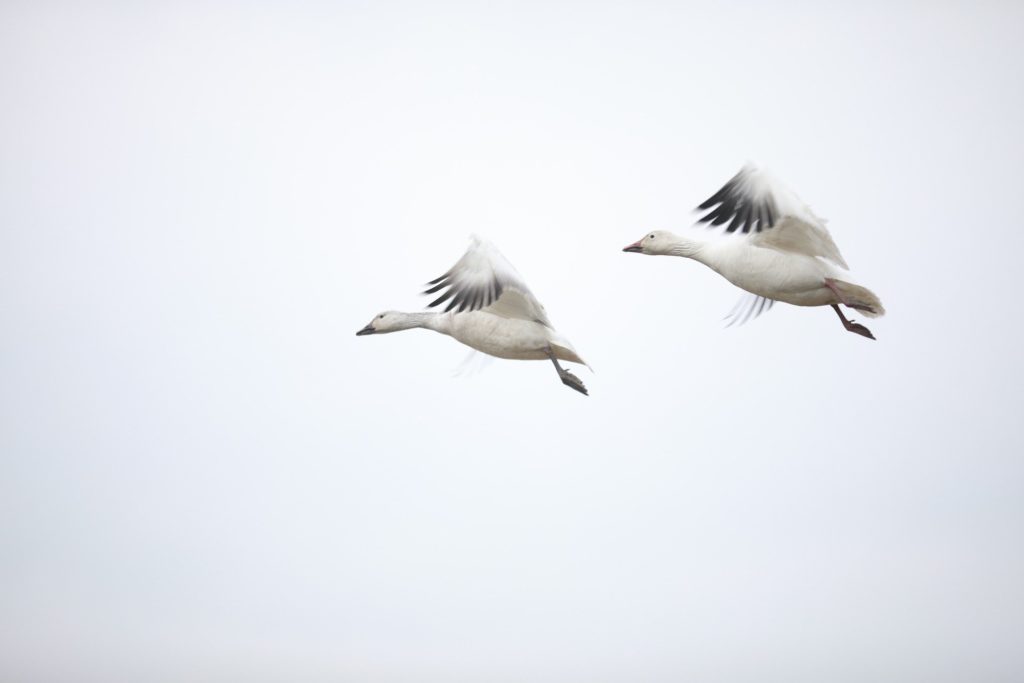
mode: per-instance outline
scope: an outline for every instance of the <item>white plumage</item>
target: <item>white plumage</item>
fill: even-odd
[[[705,264],[754,297],[744,296],[727,318],[734,322],[742,322],[769,309],[775,300],[802,306],[833,306],[847,330],[874,338],[867,328],[845,318],[837,305],[843,304],[873,318],[885,314],[881,302],[871,291],[851,281],[846,263],[823,220],[815,215],[795,194],[763,170],[748,164],[733,178],[699,207],[705,214],[699,221],[714,226],[726,225],[722,239],[710,240],[696,239],[656,230],[623,250],[654,255],[672,255],[691,258]]]
[[[530,290],[516,270],[492,244],[474,236],[466,252],[451,269],[431,282],[426,294],[441,294],[429,306],[447,305],[443,313],[431,312],[412,313],[389,311],[379,314],[356,335],[385,333],[420,327],[448,335],[476,350],[500,358],[522,360],[552,360],[563,383],[586,395],[586,389],[581,381],[557,362],[561,360],[585,364],[570,342],[553,328],[544,308]]]

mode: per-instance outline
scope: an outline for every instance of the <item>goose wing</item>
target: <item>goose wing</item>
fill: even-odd
[[[725,317],[726,327],[730,327],[734,325],[742,325],[766,312],[771,309],[775,301],[749,292],[744,292],[731,310]]]
[[[719,190],[699,206],[697,210],[707,212],[697,221],[714,227],[728,223],[725,232],[730,234],[740,231],[753,245],[825,259],[844,269],[848,267],[822,219],[818,217],[791,191],[764,170],[749,163]]]
[[[543,307],[508,260],[489,242],[473,236],[465,254],[444,274],[428,283],[428,288],[423,294],[442,293],[427,306],[436,307],[447,301],[445,311],[463,312],[481,310],[503,317],[535,321],[550,327],[550,323]]]

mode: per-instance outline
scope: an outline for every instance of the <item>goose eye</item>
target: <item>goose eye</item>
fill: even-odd
[[[649,236],[650,239],[654,239],[656,237],[652,234],[650,235]]]
[[[384,317],[383,313],[382,315],[381,313],[378,317],[379,319],[383,319]]]

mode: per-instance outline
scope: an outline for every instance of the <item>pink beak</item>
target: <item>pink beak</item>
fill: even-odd
[[[625,252],[629,252],[642,253],[641,240],[627,246],[622,250]]]

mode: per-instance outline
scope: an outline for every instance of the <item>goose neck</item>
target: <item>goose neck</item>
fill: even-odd
[[[702,261],[705,253],[705,243],[685,237],[677,235],[668,246],[668,254],[686,258],[691,258]]]
[[[447,316],[436,312],[414,312],[410,313],[406,313],[403,327],[404,329],[421,328],[427,329],[442,333],[447,333]]]

